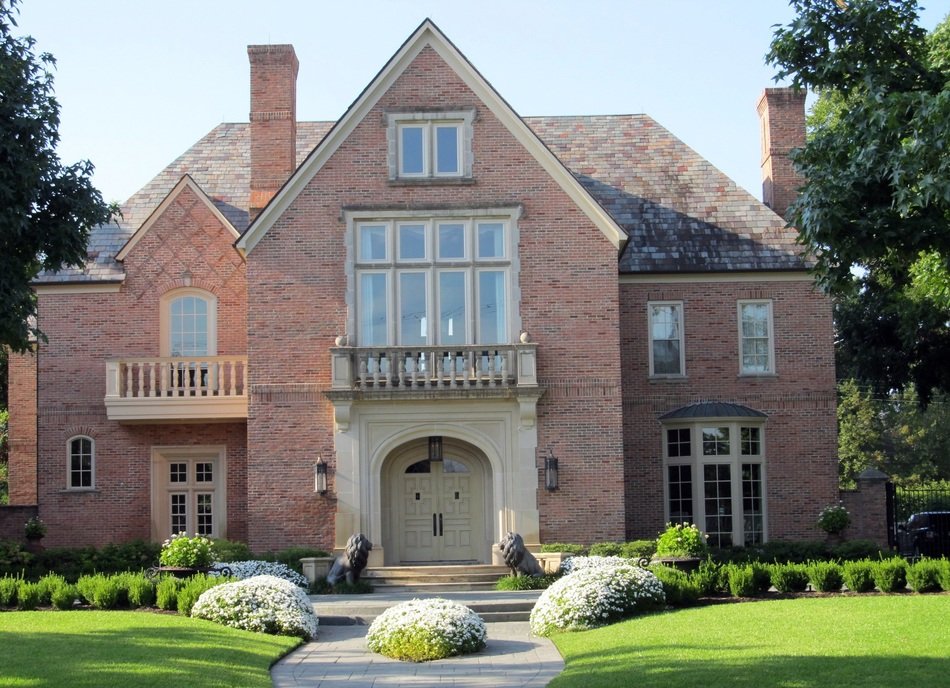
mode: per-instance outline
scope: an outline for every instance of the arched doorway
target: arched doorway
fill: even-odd
[[[384,529],[386,533],[386,556],[391,564],[484,563],[490,560],[491,544],[489,534],[490,467],[483,454],[467,443],[445,438],[443,442],[443,460],[429,460],[427,440],[417,440],[395,450],[388,459],[384,477],[388,504],[384,504]]]

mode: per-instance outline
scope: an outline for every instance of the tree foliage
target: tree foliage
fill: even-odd
[[[935,390],[950,390],[950,370],[941,364],[950,359],[950,91],[950,18],[929,35],[919,26],[916,0],[792,0],[797,18],[776,30],[767,60],[779,69],[777,78],[790,78],[793,86],[814,89],[823,95],[810,117],[808,142],[792,158],[806,179],[789,215],[807,249],[815,256],[817,278],[839,299],[839,340],[851,371],[880,390],[901,389],[911,382],[924,403]]]
[[[853,379],[842,381],[839,387],[838,421],[839,427],[839,474],[842,485],[852,486],[856,477],[865,469],[871,467],[884,471],[900,484],[912,485],[950,479],[950,396],[937,392],[927,409],[920,409],[916,392],[911,384],[904,392],[894,392],[884,397],[875,396],[874,392]]]
[[[43,270],[55,271],[65,267],[81,265],[85,262],[88,233],[93,226],[110,220],[113,212],[91,183],[92,164],[87,161],[63,165],[55,151],[58,142],[59,105],[53,94],[54,58],[47,53],[36,55],[34,38],[13,36],[11,32],[16,25],[17,0],[0,0],[0,304],[0,344],[21,352],[29,347],[31,335],[39,334],[32,322],[36,312],[36,298],[29,284]]]

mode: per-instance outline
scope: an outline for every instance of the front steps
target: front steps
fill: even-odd
[[[487,623],[518,621],[528,621],[530,613],[541,591],[496,591],[493,587],[499,578],[509,573],[505,566],[475,565],[447,565],[443,566],[410,566],[369,568],[361,576],[373,586],[373,593],[358,595],[314,595],[310,597],[321,625],[338,625],[369,624],[385,610],[401,602],[417,598],[440,597],[456,601],[472,609]]]

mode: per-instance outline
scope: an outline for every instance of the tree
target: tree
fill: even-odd
[[[29,349],[31,336],[41,335],[35,326],[36,298],[29,284],[43,270],[53,271],[85,264],[87,235],[92,227],[111,220],[114,211],[91,184],[92,164],[87,161],[63,166],[55,150],[58,142],[59,105],[53,94],[54,57],[45,53],[38,55],[34,52],[34,38],[12,36],[11,28],[16,26],[17,0],[0,0],[0,304],[0,343],[18,351]]]
[[[915,0],[792,0],[797,18],[776,30],[766,61],[778,68],[777,78],[791,78],[792,85],[821,92],[820,109],[811,113],[808,143],[792,156],[805,181],[789,216],[807,250],[815,257],[817,278],[838,300],[838,334],[843,356],[854,373],[882,393],[914,384],[922,404],[928,402],[935,390],[950,390],[950,339],[950,67],[950,17],[929,36],[919,25]]]

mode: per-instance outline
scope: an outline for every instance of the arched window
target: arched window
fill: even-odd
[[[213,294],[204,290],[192,288],[184,288],[171,291],[162,297],[161,327],[161,352],[163,356],[184,357],[196,357],[213,356],[217,354],[216,328],[217,300]]]
[[[68,452],[67,483],[68,489],[90,489],[94,487],[95,469],[95,444],[93,439],[87,436],[76,436],[69,439],[67,443]]]

